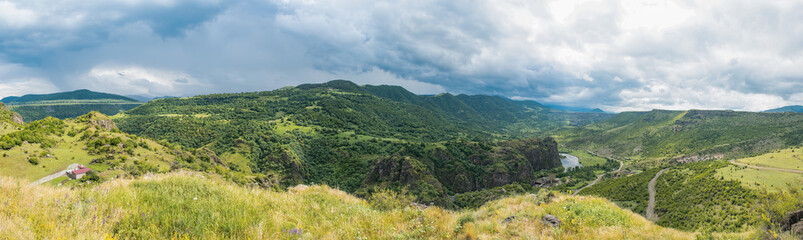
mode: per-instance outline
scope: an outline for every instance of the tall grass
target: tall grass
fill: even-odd
[[[619,208],[602,198],[561,196],[547,201],[546,193],[518,196],[491,202],[476,210],[460,212],[447,211],[436,207],[422,208],[411,206],[399,208],[378,208],[361,199],[325,186],[297,186],[282,192],[246,188],[228,183],[217,178],[190,172],[178,172],[166,174],[145,176],[137,180],[116,179],[93,187],[66,188],[42,186],[30,186],[26,181],[0,176],[0,239],[105,239],[110,238],[133,239],[455,239],[491,239],[522,238],[551,239],[681,239],[694,238],[693,234],[658,227],[636,214]],[[560,227],[549,226],[540,220],[547,214],[555,215],[564,222]]]

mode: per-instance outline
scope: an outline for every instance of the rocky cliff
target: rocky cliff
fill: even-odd
[[[516,182],[530,184],[540,177],[539,170],[553,169],[560,166],[560,158],[555,140],[551,138],[539,139],[514,140],[497,143],[455,142],[447,142],[439,146],[418,152],[412,151],[402,152],[398,155],[377,158],[372,164],[363,184],[363,188],[376,186],[385,187],[407,187],[409,191],[419,197],[419,201],[441,203],[446,206],[452,204],[447,200],[441,199],[448,193],[461,193],[502,186]]]

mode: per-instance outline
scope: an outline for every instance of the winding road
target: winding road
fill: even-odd
[[[736,162],[736,160],[730,160],[729,162],[736,165],[741,166],[743,166],[755,169],[764,170],[771,170],[787,172],[794,173],[803,174],[803,171],[799,170],[787,169],[778,168],[766,167],[757,166],[749,165],[744,163]]]
[[[64,176],[65,176],[68,171],[72,171],[73,170],[78,169],[79,165],[78,163],[74,163],[70,165],[66,168],[66,169],[42,178],[36,181],[31,183],[31,185],[38,185],[52,180],[59,177]]]
[[[652,221],[657,221],[658,216],[654,213],[655,205],[655,198],[656,194],[655,187],[657,180],[662,173],[668,169],[668,167],[657,172],[655,176],[651,180],[648,185],[649,199],[648,206],[646,210],[646,218]]]
[[[602,175],[598,175],[596,179],[591,183],[579,189],[573,193],[572,194],[572,195],[576,195],[580,192],[586,188],[590,187],[596,184],[605,174],[600,174]],[[619,167],[616,171],[612,171],[611,173],[621,171],[623,167],[623,162],[619,161],[620,166]]]

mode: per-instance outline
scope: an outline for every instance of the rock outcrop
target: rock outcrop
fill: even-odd
[[[431,197],[426,200],[449,205],[452,201],[447,196],[446,192],[461,193],[502,186],[516,182],[534,185],[539,176],[534,175],[539,170],[555,168],[560,166],[560,158],[555,140],[550,138],[540,139],[515,140],[498,143],[454,142],[448,142],[442,147],[426,150],[421,149],[417,150],[403,151],[395,155],[379,157],[372,163],[370,169],[363,182],[363,187],[384,186],[401,186],[406,187],[417,196],[425,195]]]
[[[0,115],[0,120],[6,119],[7,120],[19,125],[23,125],[24,123],[23,119],[21,115],[15,112],[10,111],[6,105],[0,102],[0,112],[2,112]]]
[[[118,129],[116,125],[112,119],[106,115],[95,111],[93,111],[78,117],[75,119],[80,122],[86,123],[92,126],[109,131]]]
[[[799,235],[803,235],[803,209],[796,211],[787,214],[785,218],[782,220],[781,225],[783,231],[791,231]]]

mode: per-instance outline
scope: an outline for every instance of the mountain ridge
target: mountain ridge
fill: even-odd
[[[140,101],[120,95],[93,91],[85,89],[80,89],[78,90],[45,94],[28,94],[21,96],[11,96],[0,99],[0,102],[6,103],[8,105],[16,105],[39,101],[62,100],[80,100],[103,99],[110,99],[134,102],[138,102]]]

